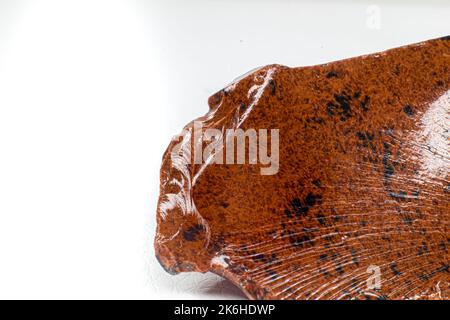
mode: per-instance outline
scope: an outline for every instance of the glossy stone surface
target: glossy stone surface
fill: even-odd
[[[189,147],[179,156],[174,156],[173,149],[181,140],[176,136],[164,156],[161,171],[161,190],[157,215],[158,226],[155,247],[158,260],[169,273],[192,271],[217,273],[232,281],[251,299],[448,299],[450,295],[449,251],[450,243],[450,154],[450,41],[448,37],[375,54],[313,67],[291,68],[279,65],[270,65],[249,73],[209,99],[210,111],[200,119],[203,129],[214,128],[224,132],[228,128],[279,129],[279,171],[272,175],[261,175],[259,164],[189,164],[195,137],[193,123],[186,125],[183,145]]]

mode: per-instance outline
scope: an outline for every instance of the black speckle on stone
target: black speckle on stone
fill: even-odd
[[[437,274],[438,273],[449,273],[450,271],[450,266],[449,264],[445,264],[447,265],[444,265],[427,274],[427,273],[420,274],[418,277],[423,281],[427,281]]]
[[[317,179],[312,182],[314,186],[318,187],[318,188],[322,187],[322,184],[320,180],[318,179]]]
[[[361,132],[357,131],[356,134],[356,135],[361,141],[365,141],[367,139],[365,134]]]
[[[414,115],[414,111],[412,107],[410,105],[406,105],[403,109],[404,112],[410,117],[412,117]]]
[[[359,260],[358,256],[357,251],[353,249],[351,252],[352,258],[353,263],[357,266],[359,265]]]
[[[413,220],[410,216],[406,215],[404,215],[403,218],[404,223],[408,225],[412,225],[413,224]]]
[[[219,251],[224,247],[226,243],[225,241],[225,237],[223,233],[220,233],[217,237],[213,242],[213,243],[212,247],[215,252]]]
[[[193,241],[197,240],[198,235],[204,230],[203,225],[199,224],[197,224],[183,231],[183,236],[186,241]]]
[[[314,193],[310,193],[306,196],[305,201],[306,206],[311,207],[315,205],[317,203],[321,201],[321,196],[313,194]]]
[[[422,244],[419,248],[417,255],[420,256],[421,256],[425,253],[428,252],[428,247],[426,243],[424,242],[422,242]]]
[[[275,95],[276,91],[277,87],[276,89],[276,84],[274,80],[272,79],[270,79],[268,83],[270,88],[271,88],[271,91],[270,91],[272,95]]]
[[[293,214],[289,209],[285,209],[284,214],[285,212],[286,217],[290,219],[293,218],[294,215]]]
[[[314,193],[309,193],[304,200],[305,201],[302,201],[298,198],[294,198],[291,202],[292,209],[296,217],[300,218],[301,217],[305,216],[308,212],[310,208],[320,201],[321,201],[321,196],[313,194]]]
[[[220,206],[224,208],[228,208],[229,207],[229,203],[225,201],[221,201],[223,202],[220,202]]]
[[[277,254],[273,253],[267,258],[267,261],[274,264],[274,265],[278,265],[282,263],[278,257]]]
[[[329,102],[328,104],[327,102],[327,112],[329,116],[333,116],[335,115],[335,111],[336,107],[333,103]]]
[[[319,260],[322,261],[326,261],[328,257],[327,254],[322,254],[319,256]]]
[[[252,259],[256,262],[263,261],[264,263],[265,258],[264,254],[257,254],[253,256]]]
[[[244,252],[248,252],[248,246],[245,244],[241,244],[239,247],[240,250]]]
[[[412,288],[412,284],[411,280],[407,279],[405,281],[406,286],[410,289]]]
[[[285,223],[281,222],[280,224],[281,228],[281,234],[283,237],[287,235],[287,228]]]
[[[325,120],[323,118],[319,117],[315,119],[315,122],[319,124],[324,124],[325,122]]]
[[[370,99],[369,96],[366,95],[362,101],[360,103],[360,108],[364,111],[368,111],[369,109],[368,107]]]
[[[334,97],[335,101],[333,102],[328,102],[327,107],[327,112],[329,116],[339,116],[341,121],[345,121],[352,117],[353,115],[351,111],[351,107],[350,102],[351,104],[352,97],[348,95],[345,92],[340,94],[335,94]]]
[[[300,217],[305,216],[307,213],[309,209],[309,208],[303,205],[302,201],[298,198],[294,198],[291,203],[291,205],[295,214],[295,216]]]
[[[336,213],[333,217],[333,221],[337,223],[342,221],[342,217],[341,215]]]
[[[370,147],[373,152],[376,153],[377,151],[375,146],[372,142],[374,138],[375,135],[368,132],[362,132],[358,131],[357,130],[356,135],[361,142],[362,140],[362,145],[367,148],[368,147]]]
[[[266,272],[268,276],[268,280],[276,280],[274,279],[278,278],[278,273],[276,271],[269,269],[267,270],[266,271]]]
[[[338,78],[339,76],[337,72],[335,71],[331,71],[329,72],[328,72],[326,76],[328,79],[333,78]]]
[[[402,274],[399,270],[398,272],[398,268],[396,263],[392,263],[390,266],[391,271],[392,271],[395,276],[398,276]]]
[[[344,271],[343,267],[339,264],[338,264],[335,269],[338,274],[341,275],[345,272]]]
[[[326,224],[326,218],[322,213],[319,213],[319,215],[318,213],[316,217],[317,221],[321,224],[319,225],[325,226]]]
[[[317,232],[321,229],[315,228],[308,228],[304,227],[303,229],[302,227],[302,231],[306,233],[310,233]]]
[[[319,269],[318,272],[323,275],[327,278],[331,277],[330,276],[330,273],[326,270],[322,269]]]
[[[445,188],[444,186],[444,190],[446,193],[450,193],[450,184],[448,184]]]
[[[390,182],[389,181],[391,177],[394,173],[394,168],[392,164],[391,165],[390,160],[392,153],[392,152],[388,143],[385,143],[383,144],[384,148],[383,164],[384,170],[384,177],[386,182]]]
[[[327,244],[332,244],[334,243],[334,239],[332,235],[326,235],[325,237],[324,235],[324,239],[326,243]]]
[[[438,273],[436,272],[445,273],[449,273],[450,271],[450,265],[448,264],[445,265],[439,268],[434,272]]]
[[[314,245],[314,242],[310,236],[306,235],[299,236],[294,234],[293,232],[289,232],[289,239],[292,245],[296,247],[301,247],[305,248],[306,247],[310,247]]]
[[[390,197],[404,201],[405,200],[407,200],[407,193],[403,191],[401,191],[397,193],[393,192],[391,192],[389,193]]]
[[[390,179],[391,175],[392,176],[394,172],[394,167],[391,165],[386,165],[385,167],[384,174],[385,172],[385,177],[386,179]]]
[[[352,98],[345,94],[340,94],[342,95],[335,95],[335,100],[339,103],[341,110],[341,114],[343,117],[348,118],[352,116],[350,103],[351,99]]]

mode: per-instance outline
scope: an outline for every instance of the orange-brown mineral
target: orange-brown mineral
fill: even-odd
[[[209,113],[187,125],[182,134],[174,138],[163,157],[160,195],[157,212],[156,255],[162,266],[171,273],[190,271],[205,272],[210,271],[229,279],[251,299],[448,299],[450,295],[450,272],[449,268],[450,228],[450,38],[446,37],[379,53],[313,67],[290,68],[282,65],[269,65],[248,74],[209,98]]]

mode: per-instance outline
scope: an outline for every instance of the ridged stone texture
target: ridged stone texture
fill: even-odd
[[[217,129],[225,135],[226,129],[279,129],[279,169],[274,175],[263,175],[260,170],[264,164],[240,164],[194,163],[192,151],[196,138],[194,121],[184,128],[185,134],[172,140],[163,158],[161,173],[161,187],[157,213],[156,255],[164,269],[173,274],[186,271],[213,272],[230,280],[252,299],[450,299],[449,251],[450,195],[449,169],[450,165],[450,38],[446,37],[383,52],[312,67],[289,68],[281,65],[269,65],[247,74],[210,98],[208,114],[196,120],[202,125],[200,130]],[[181,144],[181,151],[173,152]]]

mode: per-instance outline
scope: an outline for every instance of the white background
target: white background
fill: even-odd
[[[155,213],[159,184],[159,168],[161,156],[171,137],[189,121],[205,113],[207,97],[243,73],[264,64],[277,63],[293,66],[311,65],[369,53],[450,34],[450,1],[355,1],[258,1],[254,0],[192,1],[43,0],[11,1],[0,0],[0,298],[86,298],[142,299],[151,298],[243,298],[237,289],[213,275],[186,274],[173,277],[165,273],[154,259],[152,245],[155,226]],[[374,7],[380,14],[379,25],[371,18]]]

